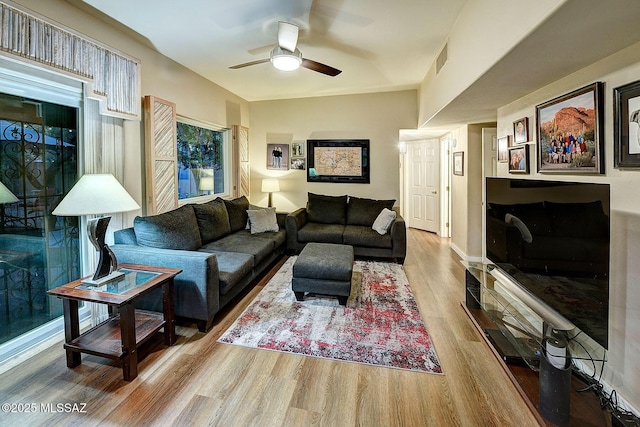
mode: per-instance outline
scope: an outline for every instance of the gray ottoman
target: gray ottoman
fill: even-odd
[[[351,280],[354,258],[353,247],[345,245],[324,243],[308,243],[302,250],[293,266],[292,288],[298,301],[302,301],[306,292],[333,296],[337,296],[340,304],[345,305],[350,294],[351,288]]]

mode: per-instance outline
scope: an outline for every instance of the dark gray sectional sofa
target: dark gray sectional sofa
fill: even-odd
[[[306,244],[310,242],[343,244],[353,246],[355,256],[393,259],[397,262],[403,263],[406,256],[406,228],[405,221],[393,206],[396,200],[376,200],[344,196],[330,196],[308,193],[308,201],[305,208],[301,208],[289,214],[286,219],[287,247],[289,252],[296,253],[302,250]],[[378,216],[384,208],[396,211],[396,216],[387,233],[381,235],[371,227]]]
[[[248,216],[247,211],[251,206],[245,197],[232,200],[217,199],[207,203],[184,205],[172,211],[157,215],[135,218],[133,227],[114,232],[115,244],[110,247],[120,263],[127,263],[182,268],[183,272],[176,277],[174,295],[176,316],[195,321],[201,331],[205,332],[211,327],[215,314],[244,289],[258,276],[283,254],[286,248],[285,214],[277,213],[279,230],[255,234],[246,228]],[[143,299],[136,305],[149,310],[162,311],[162,297],[158,292]]]

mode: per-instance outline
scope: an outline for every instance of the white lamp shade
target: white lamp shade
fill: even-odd
[[[112,174],[86,174],[81,177],[52,213],[58,216],[72,216],[95,215],[131,211],[141,208]]]
[[[278,179],[271,178],[267,178],[262,180],[262,186],[261,191],[270,193],[273,192],[279,192],[280,190],[279,183]]]
[[[0,204],[4,204],[17,202],[19,200],[18,199],[4,184],[0,182]]]

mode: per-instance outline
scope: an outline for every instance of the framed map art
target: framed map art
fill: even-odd
[[[307,140],[307,182],[361,183],[366,184],[370,183],[370,141],[366,139],[320,140]]]

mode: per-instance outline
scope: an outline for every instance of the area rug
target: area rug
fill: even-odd
[[[218,341],[248,347],[280,351],[316,357],[431,373],[443,373],[438,358],[419,311],[407,278],[401,265],[374,261],[355,261],[351,295],[345,307],[338,304],[337,298],[309,295],[301,302],[296,301],[291,285],[293,265],[297,257],[290,257],[250,305]]]

